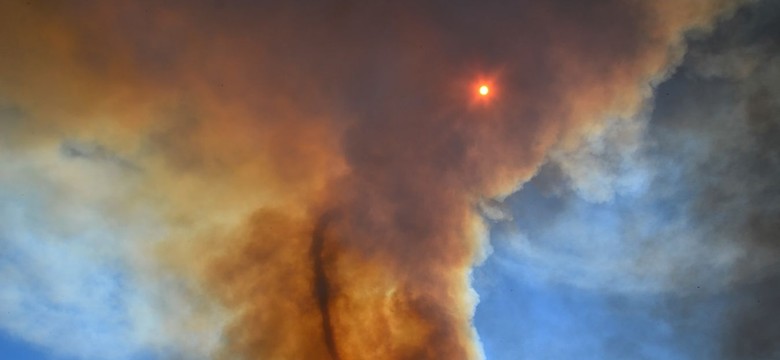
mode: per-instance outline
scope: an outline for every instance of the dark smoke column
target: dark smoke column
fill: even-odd
[[[326,272],[326,267],[323,250],[325,239],[325,231],[331,219],[331,215],[326,213],[317,222],[312,237],[312,242],[310,251],[310,255],[312,259],[312,267],[314,274],[314,295],[320,311],[322,319],[322,332],[326,346],[331,357],[335,360],[339,360],[338,351],[334,337],[333,326],[331,322],[330,309],[331,290],[328,278]]]

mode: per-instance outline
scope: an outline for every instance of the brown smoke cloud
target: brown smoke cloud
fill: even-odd
[[[732,4],[722,1],[615,1],[581,2],[564,0],[528,3],[308,2],[261,3],[249,2],[24,2],[2,4],[2,96],[28,113],[31,121],[16,130],[25,145],[36,139],[89,138],[105,144],[143,168],[149,187],[138,195],[159,202],[176,230],[159,251],[161,259],[196,281],[232,313],[220,355],[225,358],[298,359],[472,359],[481,356],[470,321],[475,301],[469,289],[469,269],[481,257],[484,226],[475,208],[481,199],[505,195],[533,175],[551,147],[573,141],[607,115],[632,114],[648,94],[650,81],[663,74],[679,55],[682,31],[709,21]],[[482,76],[494,82],[494,97],[484,104],[474,102],[474,82]]]

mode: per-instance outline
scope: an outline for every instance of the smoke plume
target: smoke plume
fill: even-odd
[[[731,1],[554,1],[536,2],[315,2],[177,1],[147,2],[5,2],[0,8],[0,98],[27,114],[29,122],[1,124],[9,152],[56,147],[71,158],[132,167],[139,184],[126,194],[135,203],[154,204],[165,229],[153,245],[145,244],[139,253],[154,254],[160,272],[177,277],[225,309],[228,319],[217,355],[232,359],[474,359],[483,356],[471,320],[477,299],[470,288],[470,268],[485,255],[485,225],[478,208],[487,199],[506,196],[532,177],[553,147],[574,148],[583,134],[599,129],[603,118],[636,114],[656,83],[681,58],[683,33],[694,27],[704,27],[737,4]],[[491,98],[477,99],[475,85],[481,80],[492,84]]]

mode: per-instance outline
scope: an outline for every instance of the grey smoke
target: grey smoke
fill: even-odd
[[[632,119],[612,119],[603,130],[585,139],[577,150],[554,153],[540,172],[525,188],[508,198],[515,221],[495,229],[494,244],[499,250],[513,253],[513,261],[520,260],[519,269],[538,282],[557,283],[581,289],[593,289],[622,297],[660,297],[663,305],[652,309],[673,333],[710,332],[706,340],[684,345],[698,350],[680,350],[685,354],[700,354],[723,359],[780,359],[780,56],[780,3],[766,0],[740,10],[734,18],[720,24],[711,36],[691,36],[688,53],[675,75],[655,88],[655,97],[644,113]],[[638,350],[629,346],[622,350],[612,348],[609,353],[630,356]]]

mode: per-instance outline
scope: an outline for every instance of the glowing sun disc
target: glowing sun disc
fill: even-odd
[[[482,85],[481,87],[480,85],[479,91],[478,89],[480,95],[485,96],[489,93],[489,89],[488,86],[484,85]]]

